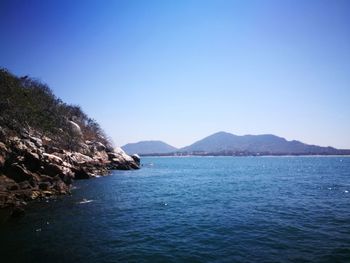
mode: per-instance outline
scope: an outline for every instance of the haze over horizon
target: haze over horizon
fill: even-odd
[[[253,134],[271,134],[316,145],[350,149],[350,15],[350,2],[345,0],[328,1],[324,0],[294,1],[131,1],[5,1],[0,1],[0,66],[18,75],[28,75],[42,80],[65,102],[79,105],[91,116],[97,120],[117,145],[147,140],[161,140],[176,147],[183,147],[216,132],[223,131],[238,135]]]

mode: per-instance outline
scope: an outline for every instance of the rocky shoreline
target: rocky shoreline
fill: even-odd
[[[74,180],[79,179],[86,179],[102,175],[107,175],[110,170],[127,170],[140,168],[140,159],[138,155],[129,156],[122,149],[118,148],[113,149],[104,145],[100,142],[90,141],[86,141],[80,144],[79,151],[70,151],[56,148],[51,138],[38,134],[25,131],[21,135],[11,136],[0,130],[0,209],[10,209],[12,212],[12,216],[18,216],[24,213],[24,208],[27,203],[33,200],[51,198],[60,195],[70,194],[71,187]]]

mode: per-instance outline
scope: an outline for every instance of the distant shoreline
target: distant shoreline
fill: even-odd
[[[180,158],[199,157],[205,157],[209,158],[214,157],[344,157],[349,158],[350,156],[350,155],[313,155],[309,154],[311,155],[140,155],[140,157],[145,158],[158,157],[162,158],[171,157]]]

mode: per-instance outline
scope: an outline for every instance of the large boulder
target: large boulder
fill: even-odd
[[[135,154],[131,155],[131,156],[138,166],[139,164],[140,166],[140,156],[138,154]]]
[[[82,136],[82,132],[80,126],[76,123],[72,121],[68,121],[68,125],[69,124],[72,131],[77,135]]]
[[[68,157],[71,163],[75,165],[80,165],[85,163],[89,163],[93,162],[93,160],[92,158],[88,156],[77,152],[73,152],[68,155]]]
[[[117,146],[114,150],[114,152],[118,159],[119,158],[121,161],[132,162],[134,161],[132,157],[126,154],[122,148],[118,147]]]
[[[27,151],[26,153],[25,151],[24,158],[23,162],[25,166],[26,167],[30,170],[30,171],[35,172],[39,170],[42,162],[39,155],[36,153]]]
[[[114,152],[109,152],[108,154],[110,162],[109,166],[111,170],[112,169],[128,170],[133,169],[139,169],[139,163],[136,162],[133,157],[130,156],[125,153],[121,148],[118,147],[114,149]]]
[[[43,156],[45,160],[46,161],[50,163],[52,163],[56,164],[61,165],[63,162],[62,158],[57,156],[53,154],[43,153]]]
[[[96,149],[96,151],[105,151],[106,150],[106,146],[100,142],[96,142],[94,145]]]

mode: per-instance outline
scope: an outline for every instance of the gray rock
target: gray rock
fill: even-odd
[[[80,136],[82,135],[82,132],[80,126],[76,123],[72,121],[68,121],[68,124],[69,122],[71,128],[73,132]]]
[[[131,156],[136,163],[136,164],[140,165],[140,156],[138,154],[135,154],[131,155]]]
[[[39,138],[30,136],[29,138],[31,142],[32,141],[37,147],[42,147],[43,145],[43,141]]]

